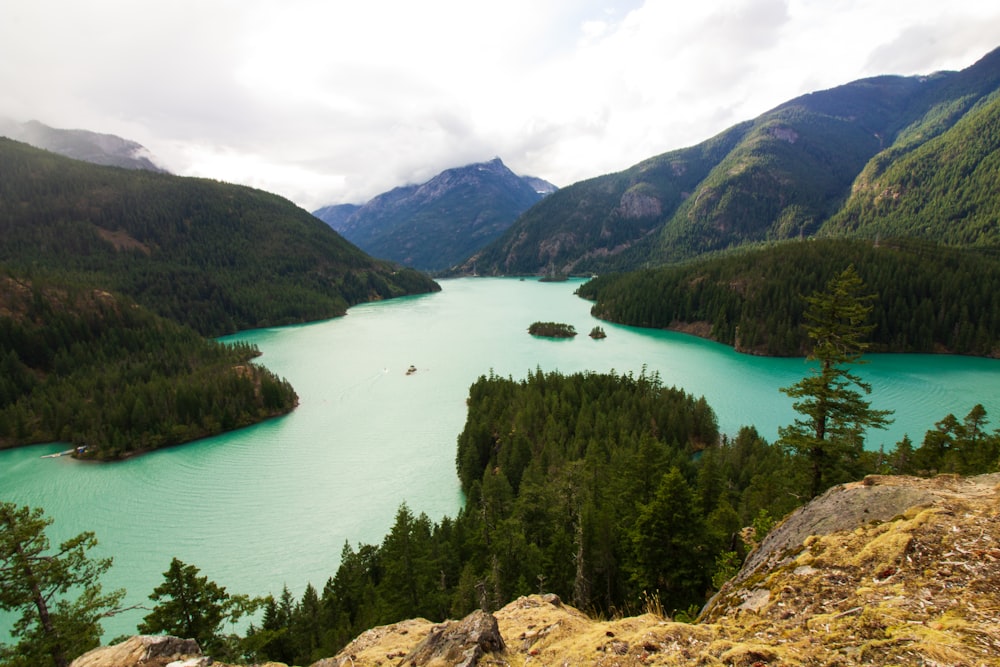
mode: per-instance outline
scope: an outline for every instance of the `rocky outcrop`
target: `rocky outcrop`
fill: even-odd
[[[411,667],[475,667],[485,655],[501,655],[507,649],[495,616],[485,611],[476,611],[459,621],[450,621],[440,624],[431,624],[423,619],[374,629],[365,633],[346,647],[333,658],[315,663],[310,667],[346,667],[350,665],[382,664],[383,659]]]
[[[132,637],[123,642],[110,646],[93,649],[73,661],[69,667],[167,667],[199,667],[212,664],[212,660],[204,656],[197,642],[192,639],[182,639],[171,636],[140,635]]]
[[[1000,666],[1000,473],[970,478],[943,476],[932,479],[874,476],[860,482],[838,486],[792,514],[769,534],[741,571],[707,606],[698,624],[679,623],[651,613],[612,620],[595,620],[550,596],[524,596],[495,613],[497,625],[507,649],[496,663],[526,665],[647,665],[694,666],[836,665],[844,667],[875,664]],[[369,630],[336,657],[313,667],[380,665],[464,664],[461,656],[423,663],[419,648],[442,627],[425,620]]]
[[[477,611],[458,622],[448,622],[435,627],[403,660],[404,665],[448,665],[458,667],[474,667],[484,655],[504,653],[506,647],[498,626],[497,619],[491,614],[484,611]]]

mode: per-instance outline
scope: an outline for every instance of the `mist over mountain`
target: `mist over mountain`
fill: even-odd
[[[517,176],[498,158],[489,161],[446,170],[423,184],[402,186],[377,196],[360,207],[347,204],[323,207],[313,213],[371,255],[423,270],[441,270],[452,266],[501,235],[519,215],[557,188],[543,179]]]
[[[71,158],[100,165],[167,173],[166,170],[156,165],[154,156],[141,144],[112,134],[105,134],[79,129],[62,129],[54,128],[34,120],[22,123],[7,119],[0,118],[0,135]]]

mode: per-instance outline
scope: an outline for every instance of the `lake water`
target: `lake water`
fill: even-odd
[[[97,533],[100,554],[114,555],[115,563],[103,585],[128,589],[126,604],[143,604],[175,555],[233,593],[279,594],[285,584],[298,597],[309,581],[318,589],[336,572],[343,543],[376,542],[386,533],[401,502],[435,520],[457,513],[462,500],[454,466],[456,439],[464,424],[467,389],[476,378],[491,371],[519,379],[532,370],[640,372],[644,366],[659,372],[664,382],[705,397],[717,413],[721,430],[732,435],[741,425],[753,424],[770,440],[795,417],[790,400],[777,390],[800,379],[809,369],[803,359],[770,359],[737,354],[727,347],[680,334],[636,329],[600,322],[589,315],[590,304],[572,294],[580,282],[552,283],[513,279],[461,279],[442,281],[443,292],[354,307],[344,318],[302,326],[246,332],[230,338],[255,342],[264,354],[259,361],[293,382],[302,403],[292,414],[251,428],[112,465],[39,458],[62,447],[53,444],[0,452],[0,499],[44,508],[55,521],[49,532],[54,543],[88,529]],[[950,411],[962,418],[976,402],[982,403],[995,423],[1000,417],[1000,362],[973,358],[917,355],[876,355],[859,371],[873,386],[873,407],[896,410],[893,428],[869,434],[869,448],[891,447],[906,432],[918,443],[926,430]],[[525,332],[535,320],[567,322],[581,334],[570,340],[538,339]],[[145,611],[135,611],[105,621],[106,638],[132,633]],[[598,323],[609,336],[597,342],[586,335]],[[0,632],[10,627],[10,618],[0,618]]]

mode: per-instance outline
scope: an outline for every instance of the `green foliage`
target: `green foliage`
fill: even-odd
[[[747,549],[737,535],[758,516],[782,516],[799,503],[805,484],[791,455],[767,443],[751,428],[742,429],[735,439],[719,438],[713,412],[704,401],[663,386],[656,375],[576,374],[543,373],[539,370],[520,381],[489,374],[470,386],[468,419],[459,441],[456,461],[467,501],[459,515],[434,524],[401,505],[392,528],[379,545],[344,546],[339,569],[320,595],[320,651],[296,640],[305,621],[295,614],[308,597],[297,603],[286,594],[266,612],[262,636],[278,638],[258,652],[257,658],[305,664],[317,656],[331,654],[366,629],[417,615],[436,619],[462,616],[476,608],[496,609],[517,596],[537,592],[553,592],[583,608],[603,615],[653,609],[680,617],[703,604],[707,593],[742,560]]]
[[[1000,165],[1000,97],[995,96],[968,111],[951,129],[916,147],[890,149],[893,159],[880,160],[878,168],[862,175],[843,209],[822,227],[825,234],[848,234],[870,238],[893,236],[918,237],[951,245],[997,247],[1000,243],[1000,229],[996,224],[1000,216],[1000,203],[996,191],[996,175]]]
[[[946,352],[992,356],[998,353],[996,340],[1000,340],[1000,258],[993,255],[908,241],[886,240],[877,243],[843,240],[816,240],[804,242],[786,242],[671,267],[601,276],[579,287],[578,295],[596,301],[591,313],[604,319],[634,326],[688,329],[746,352],[780,356],[805,355],[811,346],[802,324],[805,304],[800,295],[818,291],[846,265],[853,264],[868,287],[879,295],[871,314],[871,350],[878,351],[931,353]]]
[[[987,432],[986,427],[989,422],[986,411],[981,404],[976,404],[960,422],[952,413],[947,415],[935,424],[935,428],[927,431],[920,447],[914,450],[908,438],[898,443],[890,458],[891,471],[898,474],[931,475],[941,473],[955,473],[964,475],[981,474],[1000,470],[1000,430]]]
[[[314,217],[281,198],[258,190],[201,179],[183,178],[158,173],[102,167],[64,158],[0,137],[0,161],[4,176],[0,185],[0,264],[24,271],[42,268],[71,275],[72,281],[127,295],[151,310],[211,336],[258,327],[296,323],[341,315],[354,303],[435,290],[439,287],[423,274],[369,258]]]
[[[558,338],[573,338],[577,333],[574,326],[565,323],[547,322],[536,321],[529,326],[528,333],[535,336]]]
[[[808,358],[818,362],[818,367],[808,376],[781,391],[796,400],[792,407],[802,415],[790,426],[779,429],[781,443],[808,459],[811,469],[810,495],[815,496],[834,484],[856,478],[866,429],[883,428],[888,424],[891,411],[873,410],[863,396],[871,392],[870,385],[848,370],[851,365],[863,363],[862,354],[869,347],[866,338],[874,326],[867,323],[875,296],[863,293],[864,284],[852,265],[829,282],[826,290],[807,297],[806,329],[813,346]]]
[[[155,588],[148,598],[157,603],[138,626],[138,631],[145,634],[163,633],[185,638],[195,639],[203,650],[217,657],[239,657],[227,655],[232,645],[222,634],[226,622],[235,623],[245,615],[254,611],[264,603],[264,599],[251,599],[245,596],[230,596],[225,589],[204,576],[199,576],[199,569],[174,557],[167,571],[163,573],[164,582]]]
[[[595,326],[590,330],[589,336],[594,339],[602,339],[607,337],[605,330],[600,326]]]
[[[638,514],[630,536],[634,552],[634,561],[631,574],[633,583],[639,590],[656,591],[660,598],[675,601],[698,600],[705,588],[704,548],[702,541],[704,537],[703,516],[692,489],[677,467],[673,467],[660,478],[655,495],[649,503],[638,505]]]
[[[227,345],[204,339],[192,330],[159,317],[127,300],[99,289],[36,276],[34,281],[7,275],[0,282],[0,369],[0,447],[59,440],[86,449],[78,456],[113,459],[230,430],[290,411],[298,401],[292,386],[268,370],[247,362],[259,352],[247,345]]]
[[[56,551],[52,551],[44,531],[53,522],[40,510],[4,502],[0,506],[0,609],[19,614],[11,634],[20,641],[14,646],[0,645],[0,660],[7,667],[51,665],[55,667],[66,667],[72,658],[98,645],[101,633],[100,619],[114,611],[125,591],[103,592],[98,579],[111,567],[111,559],[91,559],[86,553],[98,544],[92,532],[85,532],[63,542]]]
[[[719,589],[728,581],[738,573],[742,561],[736,551],[723,551],[716,556],[715,569],[712,575],[712,585],[714,589]]]

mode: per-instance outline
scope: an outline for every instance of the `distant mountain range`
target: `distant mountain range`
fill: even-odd
[[[1000,149],[1000,50],[995,50],[965,70],[910,77],[880,76],[795,98],[750,121],[743,122],[698,145],[652,157],[624,171],[586,180],[557,191],[525,212],[500,238],[473,254],[455,272],[491,275],[607,272],[668,263],[749,244],[812,236],[917,237],[954,245],[1000,246]]]
[[[152,154],[140,144],[114,135],[76,129],[57,129],[36,121],[21,123],[7,119],[0,118],[0,135],[46,150],[68,157],[100,165],[159,172],[167,171],[154,164]]]
[[[515,175],[498,157],[491,161],[445,170],[424,184],[399,187],[377,196],[363,205],[334,205],[319,209],[313,213],[369,254],[419,269],[435,271],[453,266],[498,237],[527,209],[558,188],[542,179]]]

